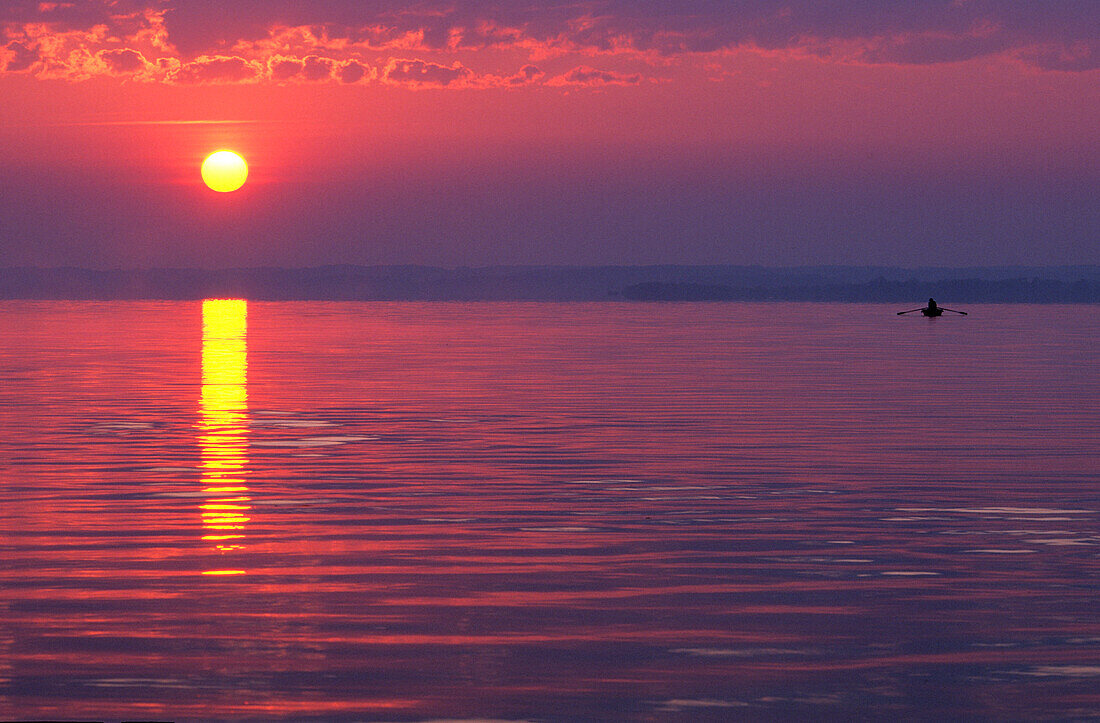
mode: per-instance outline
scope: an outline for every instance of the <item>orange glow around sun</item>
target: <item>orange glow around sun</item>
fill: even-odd
[[[201,168],[201,173],[204,183],[214,191],[226,193],[235,191],[242,187],[248,178],[248,167],[244,159],[234,151],[222,150],[210,154],[204,161]]]

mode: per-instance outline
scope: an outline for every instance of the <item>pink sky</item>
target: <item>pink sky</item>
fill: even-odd
[[[703,263],[960,265],[982,263],[1100,263],[1100,211],[1095,197],[1100,165],[1100,6],[1093,2],[1034,3],[1026,0],[831,4],[812,2],[594,2],[522,6],[501,2],[246,2],[89,0],[69,3],[8,2],[0,11],[0,143],[7,151],[0,181],[0,265],[186,266],[311,265],[326,263]],[[252,166],[250,184],[230,196],[215,196],[201,185],[197,171],[204,154],[224,146],[241,152]]]

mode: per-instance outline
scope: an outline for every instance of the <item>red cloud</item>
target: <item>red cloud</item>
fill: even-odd
[[[391,59],[383,71],[383,78],[387,83],[409,85],[415,87],[439,87],[464,85],[473,79],[473,72],[456,61],[450,66],[414,59]]]
[[[533,65],[525,65],[520,69],[518,73],[505,79],[505,84],[515,86],[530,84],[535,82],[542,78],[545,74],[537,67]]]
[[[318,81],[332,79],[335,66],[335,61],[330,58],[315,56],[309,56],[304,59],[303,64],[302,75],[306,81]]]
[[[263,69],[258,63],[235,56],[201,56],[193,61],[183,64],[168,77],[171,81],[183,84],[206,84],[248,82],[257,80],[263,76]]]
[[[3,67],[5,71],[12,72],[24,71],[28,69],[39,60],[39,53],[37,47],[22,42],[12,41],[5,46],[7,59]]]
[[[220,0],[0,0],[0,72],[30,72],[40,77],[82,79],[101,74],[185,83],[322,81],[357,82],[376,76],[367,63],[382,65],[384,82],[412,87],[466,88],[527,85],[543,81],[539,70],[508,76],[498,68],[478,76],[463,65],[469,53],[487,49],[507,52],[531,64],[565,56],[574,65],[605,58],[612,67],[623,61],[702,66],[728,63],[733,50],[815,58],[827,63],[921,65],[994,57],[1045,70],[1080,72],[1100,69],[1099,4],[1094,0],[1043,3],[1036,0],[960,0],[929,3],[823,3],[819,0],[785,0],[781,10],[764,2],[605,0],[550,4],[515,3],[510,0],[424,0],[411,6],[346,0],[314,0],[309,3],[239,0],[231,13]],[[585,63],[546,82],[555,86],[638,85],[643,75],[596,70]]]
[[[268,77],[275,82],[302,81],[327,81],[335,79],[344,84],[356,83],[371,76],[371,67],[355,59],[341,61],[331,58],[313,55],[301,58],[278,55],[268,59]]]
[[[304,62],[302,59],[279,56],[274,56],[268,60],[269,75],[271,79],[280,82],[284,82],[292,80],[300,74],[304,66]]]
[[[131,75],[146,70],[149,64],[143,55],[139,52],[129,48],[100,51],[96,56],[104,63],[111,74],[120,75]]]
[[[370,76],[370,67],[356,60],[349,60],[340,64],[336,71],[336,75],[340,82],[347,84],[355,83]]]
[[[562,75],[558,76],[547,81],[547,85],[558,86],[584,86],[627,85],[638,85],[642,79],[641,74],[625,74],[612,71],[606,71],[598,70],[588,66],[579,66]]]

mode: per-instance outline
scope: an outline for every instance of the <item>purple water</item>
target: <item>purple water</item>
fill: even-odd
[[[424,720],[438,719],[615,720],[1100,717],[1100,386],[1097,307],[974,305],[968,317],[898,318],[888,306],[839,304],[163,303],[0,302],[0,718]]]

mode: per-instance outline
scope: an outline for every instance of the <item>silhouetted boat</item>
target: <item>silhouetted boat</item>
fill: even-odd
[[[919,308],[896,313],[900,315],[912,313],[919,311],[923,316],[930,317],[937,317],[942,315],[946,311],[963,315],[967,315],[967,312],[959,311],[939,306],[933,298],[929,298],[927,307]]]

